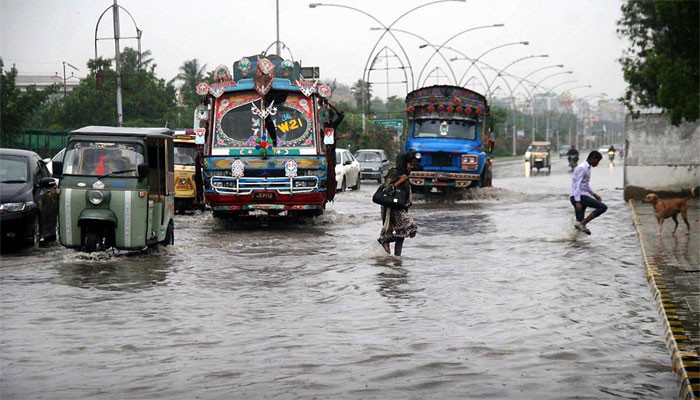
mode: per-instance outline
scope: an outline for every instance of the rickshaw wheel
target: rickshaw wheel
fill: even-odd
[[[171,221],[168,226],[165,237],[162,243],[163,246],[167,246],[175,244],[174,243],[174,225],[172,221]]]
[[[85,251],[89,253],[96,251],[101,240],[100,234],[93,230],[89,230],[86,234],[85,243]]]

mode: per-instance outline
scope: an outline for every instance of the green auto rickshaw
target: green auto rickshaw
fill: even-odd
[[[60,177],[59,216],[59,236],[61,245],[88,252],[113,248],[119,250],[139,250],[155,244],[170,245],[174,243],[174,165],[173,138],[168,128],[134,128],[89,126],[70,132],[64,158],[53,162],[54,176]]]

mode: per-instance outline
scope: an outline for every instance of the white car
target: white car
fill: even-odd
[[[349,187],[355,190],[359,190],[361,185],[360,173],[361,169],[359,163],[349,151],[344,149],[336,149],[335,157],[336,161],[335,172],[337,184],[337,190],[343,192]]]

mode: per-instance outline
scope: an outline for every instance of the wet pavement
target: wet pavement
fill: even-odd
[[[657,235],[658,225],[651,205],[630,201],[634,214],[634,222],[638,230],[649,283],[656,299],[660,316],[666,325],[665,336],[667,346],[670,352],[673,369],[679,382],[679,398],[688,400],[700,397],[700,205],[698,199],[688,200],[688,219],[691,225],[688,230],[679,215],[680,227],[674,236],[673,231],[673,221],[669,219],[665,223],[661,235]]]
[[[664,341],[664,327],[655,308],[629,206],[622,199],[622,164],[593,169],[592,184],[609,206],[608,212],[590,224],[593,236],[580,236],[573,229],[573,208],[568,200],[570,174],[563,159],[554,161],[552,172],[527,175],[522,160],[496,163],[494,188],[483,189],[455,203],[417,201],[411,212],[419,227],[418,237],[406,241],[403,257],[386,256],[376,241],[380,229],[379,210],[370,200],[376,186],[365,180],[361,191],[341,193],[323,216],[311,222],[258,229],[229,230],[205,214],[176,217],[176,246],[135,256],[85,255],[52,245],[39,250],[2,255],[0,273],[0,367],[0,398],[5,399],[50,398],[276,398],[422,399],[427,398],[532,399],[676,398],[677,385]]]

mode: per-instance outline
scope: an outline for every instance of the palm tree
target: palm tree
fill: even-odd
[[[364,113],[368,113],[371,96],[372,89],[371,88],[371,83],[365,81],[360,79],[351,86],[351,92],[356,101],[358,109],[359,108],[365,107]]]
[[[191,106],[197,103],[196,86],[205,80],[204,72],[207,64],[201,66],[196,58],[190,60],[186,60],[179,68],[180,73],[172,80],[177,80],[182,82],[181,91],[184,95],[185,103]]]

